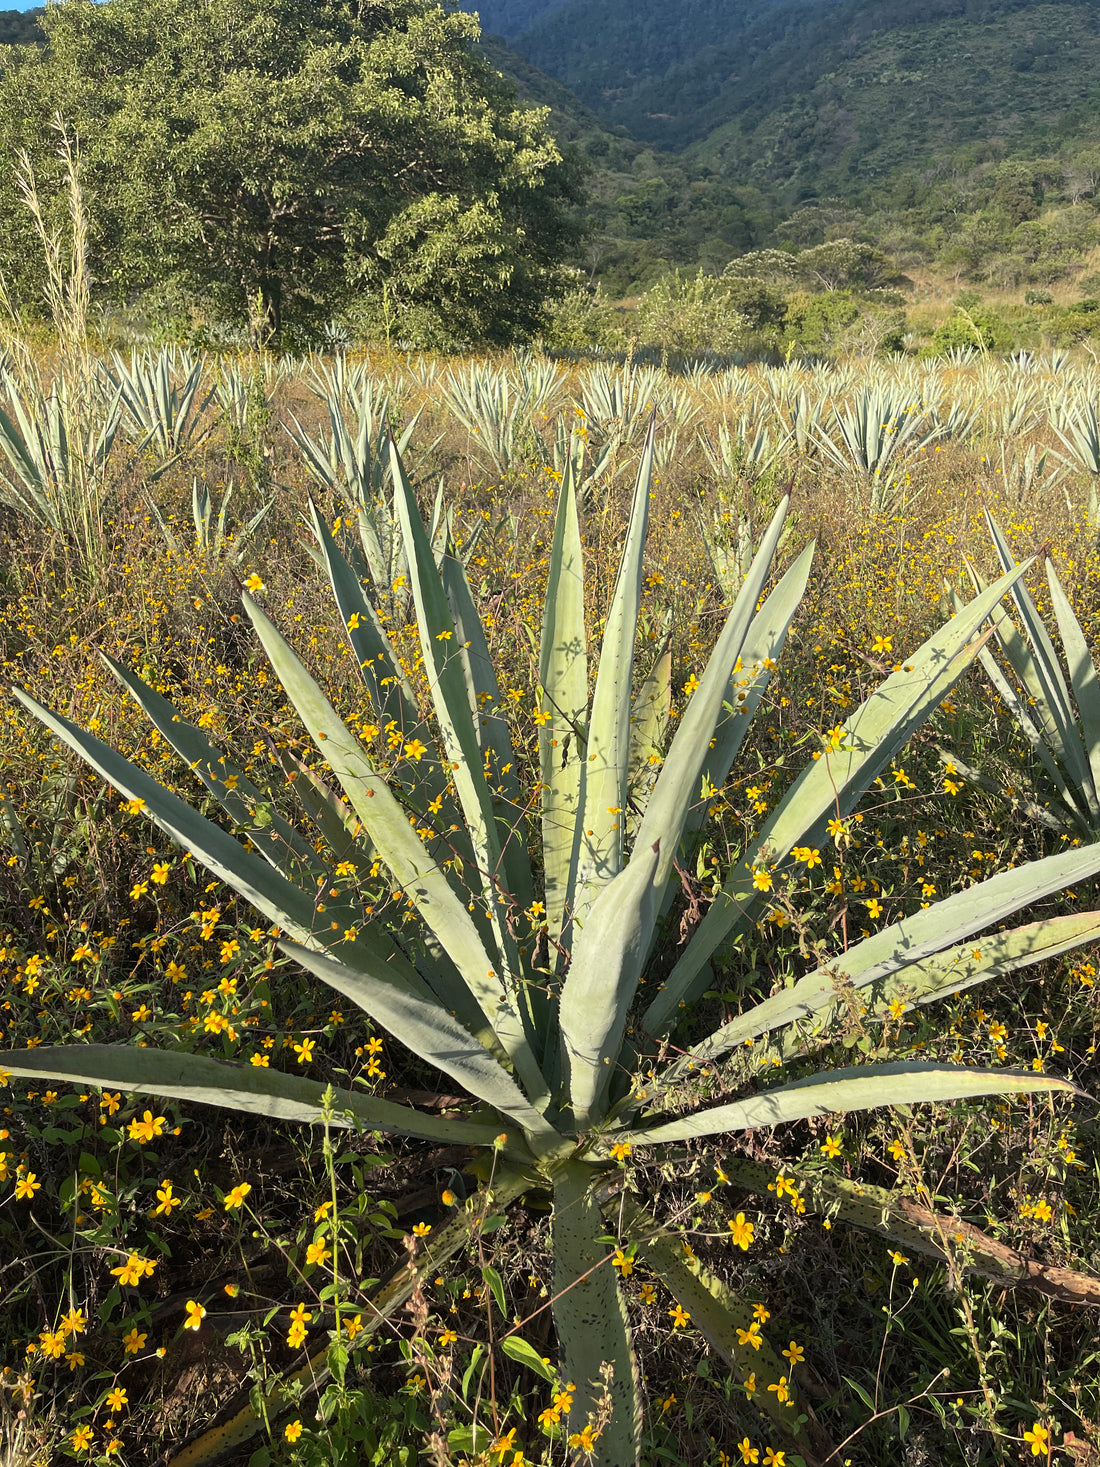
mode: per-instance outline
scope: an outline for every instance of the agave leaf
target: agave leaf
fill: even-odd
[[[402,733],[411,738],[422,726],[412,689],[360,581],[338,548],[315,504],[310,500],[310,520],[348,637],[360,675],[370,691],[373,703],[383,721],[395,720]]]
[[[468,1031],[442,1007],[425,982],[410,982],[408,975],[392,976],[387,965],[354,960],[345,962],[332,953],[322,955],[292,943],[280,943],[282,950],[321,980],[359,1006],[407,1048],[463,1085],[473,1096],[516,1121],[526,1131],[556,1146],[561,1138],[533,1108],[505,1070]]]
[[[846,722],[840,750],[828,750],[803,770],[759,833],[752,853],[731,875],[644,1017],[645,1030],[654,1036],[662,1033],[707,979],[709,960],[720,943],[753,912],[760,895],[754,885],[754,869],[784,861],[795,844],[812,840],[830,813],[847,814],[917,727],[937,707],[965,671],[990,633],[979,634],[979,629],[1004,594],[1027,569],[1026,563],[1013,569],[976,598],[921,646],[897,672],[892,673]]]
[[[497,1035],[532,1100],[537,1104],[546,1087],[498,965],[486,949],[466,905],[459,899],[445,874],[409,823],[409,818],[364,751],[266,614],[246,593],[243,602],[286,693],[342,787],[378,853],[458,969],[493,1032]]]
[[[277,754],[282,768],[293,788],[296,800],[323,838],[336,865],[351,860],[359,867],[373,860],[375,853],[366,837],[363,826],[349,805],[308,766],[288,749],[278,749]]]
[[[28,857],[28,850],[15,806],[7,794],[2,794],[0,798],[0,825],[6,832],[18,859],[25,863]]]
[[[394,481],[395,506],[410,563],[410,572],[424,662],[448,758],[453,767],[463,812],[482,860],[483,871],[496,865],[486,860],[494,833],[484,777],[480,777],[481,757],[450,607],[421,516],[395,445],[391,444],[391,469]]]
[[[1027,821],[1033,821],[1060,835],[1072,835],[1077,827],[1066,817],[1073,812],[1067,811],[1061,816],[1052,812],[1049,803],[1042,805],[1014,790],[1010,792],[1001,781],[985,775],[967,764],[956,753],[937,744],[936,750],[948,776],[958,774],[968,784],[983,791],[1008,804],[1013,812]]]
[[[816,547],[811,543],[801,553],[766,599],[755,616],[742,644],[740,653],[741,669],[735,669],[728,682],[722,713],[715,727],[703,767],[700,785],[709,788],[721,788],[725,783],[770,678],[771,666],[780,656],[790,626],[803,598]],[[694,831],[700,827],[705,819],[708,800],[700,799],[692,806],[687,819],[687,829]]]
[[[992,619],[997,640],[1026,697],[1008,679],[988,646],[982,648],[979,659],[996,692],[1026,738],[1060,796],[1070,821],[1090,837],[1096,825],[1090,818],[1088,802],[1084,791],[1076,788],[1069,775],[1056,719],[1049,709],[1035,659],[1026,641],[1008,614],[998,608]],[[971,579],[978,589],[984,589],[984,581],[971,563],[966,562]],[[953,590],[950,596],[956,612],[962,605]],[[984,788],[983,780],[964,775]],[[1066,823],[1064,817],[1057,828],[1063,829]],[[1043,822],[1048,823],[1055,818],[1048,815]]]
[[[1066,657],[1090,771],[1093,802],[1100,805],[1095,793],[1100,790],[1100,682],[1080,624],[1072,608],[1051,562],[1047,559],[1045,568],[1060,636]]]
[[[526,812],[518,775],[518,765],[506,717],[501,713],[501,694],[485,633],[462,562],[447,548],[440,567],[445,593],[453,615],[456,641],[470,704],[472,721],[484,761],[489,788],[489,795],[501,853],[501,874],[505,889],[522,910],[530,906],[534,896],[531,866],[526,843]]]
[[[587,735],[588,691],[586,636],[584,616],[584,572],[572,454],[564,469],[551,549],[540,653],[540,717],[539,738],[542,797],[542,836],[546,917],[549,937],[554,944],[560,942],[573,901],[580,822],[581,781]]]
[[[644,803],[656,777],[652,764],[662,757],[671,709],[671,684],[672,664],[671,635],[667,634],[661,641],[649,672],[635,695],[632,717],[629,777],[632,801]]]
[[[561,994],[559,1018],[575,1126],[582,1133],[602,1118],[615,1062],[619,1054],[626,1018],[646,955],[655,902],[654,883],[660,860],[660,843],[656,840],[650,848],[640,847],[620,874],[603,889],[589,910],[583,927],[575,928],[572,959]]]
[[[1012,587],[1012,597],[1031,643],[1029,651],[1010,622],[997,622],[998,635],[1006,655],[1034,703],[1043,722],[1056,759],[1062,764],[1078,796],[1086,802],[1091,829],[1100,826],[1100,806],[1085,750],[1076,726],[1071,698],[1056,653],[1037,609],[1021,580]],[[1016,565],[1011,549],[989,511],[985,517],[1002,566],[1007,570]]]
[[[1034,705],[1024,700],[1005,675],[987,645],[980,654],[980,661],[996,692],[1027,739],[1062,800],[1072,820],[1085,832],[1091,832],[1087,803],[1080,792],[1076,791],[1062,768],[1057,762],[1047,741],[1054,724],[1047,718],[1039,722],[1032,716],[1033,708],[1041,707],[1037,699]],[[1007,616],[998,616],[995,625],[998,640],[1003,648],[1011,647],[1017,660],[1026,657],[1026,666],[1032,663],[1026,644]]]
[[[568,1425],[570,1433],[583,1431],[605,1403],[600,1371],[610,1366],[610,1418],[599,1438],[600,1467],[634,1467],[639,1460],[641,1416],[636,1365],[633,1353],[625,1305],[603,1236],[605,1232],[600,1210],[589,1189],[592,1170],[581,1162],[567,1162],[557,1170],[554,1183],[552,1228],[554,1261],[553,1315],[563,1357],[576,1384]]]
[[[198,727],[180,717],[172,705],[132,671],[105,654],[102,659],[129,692],[158,731],[194,772],[242,832],[251,838],[257,850],[289,880],[299,880],[303,869],[313,876],[330,877],[330,868],[316,853],[311,845],[275,810],[270,792],[260,790],[240,766],[219,752]]]
[[[1053,645],[1030,596],[1022,582],[1016,582],[1011,589],[1011,595],[1040,660],[1039,670],[1047,686],[1043,689],[1052,705],[1066,722],[1072,721],[1072,710],[1068,690]],[[987,510],[986,519],[1003,571],[1008,572],[1017,565],[1009,545],[993,516]]]
[[[925,1062],[892,1062],[820,1073],[739,1101],[640,1129],[613,1132],[615,1142],[626,1141],[636,1146],[688,1140],[702,1136],[766,1128],[815,1116],[894,1105],[906,1105],[1029,1091],[1077,1091],[1070,1082],[1033,1071],[989,1070]]]
[[[113,787],[131,799],[142,800],[152,820],[176,842],[190,852],[273,922],[306,946],[323,947],[331,936],[331,923],[336,920],[341,930],[362,920],[357,908],[343,899],[329,899],[324,915],[319,914],[312,898],[230,834],[211,823],[179,797],[164,789],[145,771],[124,758],[106,744],[44,706],[18,686],[12,692],[34,716],[101,774]],[[362,931],[356,941],[384,961],[399,957],[394,946],[378,928]]]
[[[320,1122],[323,1111],[322,1099],[326,1086],[319,1082],[258,1066],[234,1064],[199,1055],[117,1045],[70,1045],[0,1053],[0,1071],[22,1078],[53,1078],[74,1083],[116,1088],[126,1092],[200,1102],[283,1120]],[[337,1092],[333,1104],[335,1126],[353,1124],[340,1116],[346,1110],[365,1128],[447,1144],[491,1145],[499,1128],[497,1124],[433,1116],[362,1092]],[[518,1132],[511,1139],[512,1145],[523,1145]]]
[[[499,953],[498,962],[514,975],[520,972],[517,946],[509,924],[512,893],[507,892],[501,841],[470,704],[454,621],[433,551],[395,444],[390,445],[395,507],[407,553],[424,665],[450,768],[465,821]],[[526,990],[521,991],[521,1006],[528,1050],[535,1040],[528,1012]]]
[[[326,840],[335,861],[351,860],[360,868],[371,865],[378,854],[367,838],[363,825],[349,805],[288,750],[278,752],[284,769],[294,783],[297,797],[306,813]],[[503,1052],[454,964],[428,928],[422,934],[423,952],[413,955],[418,971],[449,1014],[453,1016],[489,1050]]]
[[[419,713],[413,691],[374,608],[364,591],[361,582],[341,553],[316,506],[310,501],[310,520],[357,665],[359,673],[367,688],[380,726],[387,727],[392,721],[406,742],[418,737],[430,743],[430,734]],[[446,791],[446,781],[435,762],[424,765],[422,761],[404,774],[403,779],[411,787],[425,790],[427,800]]]
[[[26,490],[32,494],[34,503],[47,523],[51,513],[55,513],[49,503],[45,478],[27,445],[31,440],[29,425],[22,411],[22,403],[13,396],[12,405],[20,424],[19,428],[4,410],[0,408],[0,445]]]
[[[757,1347],[738,1341],[738,1332],[761,1334],[752,1309],[686,1250],[683,1236],[669,1233],[627,1192],[613,1198],[606,1211],[620,1216],[625,1234],[637,1244],[645,1262],[689,1315],[693,1324],[730,1369],[737,1384],[755,1375],[757,1388],[751,1399],[785,1434],[792,1435],[802,1406],[796,1384],[790,1378],[791,1372],[765,1337]],[[778,1384],[781,1378],[787,1378],[791,1404],[782,1404],[769,1386]]]
[[[1080,793],[1076,793],[1066,774],[1056,761],[1052,749],[1058,742],[1056,725],[1046,706],[1030,649],[1009,615],[999,608],[992,619],[997,640],[1027,695],[1026,701],[1005,675],[989,647],[983,647],[979,655],[980,662],[1000,698],[1028,740],[1075,822],[1087,833],[1090,829],[1087,806]],[[976,588],[983,591],[986,583],[968,560],[967,569]],[[951,600],[956,613],[963,604],[952,589]]]
[[[726,782],[735,759],[770,680],[772,668],[781,653],[789,627],[802,600],[814,552],[813,543],[803,551],[765,601],[750,627],[741,651],[741,667],[730,676],[721,716],[709,745],[699,784],[700,792],[720,789]],[[697,798],[689,809],[684,834],[694,837],[705,823],[711,798]],[[661,897],[658,922],[664,918],[676,895],[677,883],[670,878]]]
[[[1089,879],[1100,870],[1099,842],[1006,870],[974,886],[943,899],[872,934],[787,988],[747,1010],[696,1046],[672,1068],[677,1077],[696,1061],[713,1060],[748,1040],[832,1009],[838,1001],[840,977],[857,990],[896,976],[892,992],[900,993],[908,984],[922,986],[922,974],[934,974],[950,959],[945,950],[1057,891]],[[1048,945],[1062,951],[1088,941],[1095,914],[1081,913],[1032,923],[1011,932],[996,933],[980,940],[980,958],[973,958],[973,947],[955,950],[965,962],[956,987],[970,986],[999,971],[1011,971],[999,966],[1013,958],[1012,967],[1027,966],[1033,948],[1041,956]],[[928,1003],[943,989],[954,992],[946,967],[941,981],[929,990]]]
[[[172,838],[194,854],[276,924],[315,950],[325,950],[339,940],[342,958],[354,964],[358,960],[388,965],[386,970],[415,984],[421,981],[381,923],[363,925],[360,905],[329,894],[319,909],[300,887],[266,868],[256,855],[113,751],[15,690],[24,703],[125,794],[145,800],[150,814]],[[506,1058],[499,1040],[447,954],[435,940],[430,928],[425,936],[427,981],[437,998],[489,1049]],[[354,943],[349,945],[342,935],[349,928],[357,931]],[[110,755],[106,765],[96,762],[96,751]]]
[[[358,578],[337,547],[317,509],[311,504],[312,524],[352,650],[371,699],[378,726],[389,735],[392,728],[399,733],[404,745],[418,741],[430,748],[434,741],[432,732],[421,717],[414,694],[385,631]],[[436,759],[401,760],[392,776],[412,806],[437,830],[446,831],[446,849],[436,851],[440,859],[458,858],[464,869],[475,867],[473,848],[464,827],[444,764]],[[429,821],[429,806],[436,814]]]
[[[626,538],[602,642],[581,779],[582,826],[580,836],[574,904],[575,918],[581,923],[598,893],[622,868],[625,815],[629,791],[631,697],[635,639],[641,591],[642,559],[646,535],[654,450],[655,420],[650,425],[640,463]]]
[[[690,805],[698,798],[701,774],[710,752],[710,744],[720,719],[729,684],[733,680],[744,642],[752,623],[786,519],[789,500],[784,498],[775,512],[700,681],[681,718],[638,831],[637,842],[641,847],[659,838],[662,848],[655,879],[659,888],[666,884],[679,845]],[[644,934],[643,949],[648,948],[652,928]]]
[[[1100,938],[1100,913],[1086,912],[1041,921],[982,937],[978,949],[969,941],[901,968],[888,977],[875,980],[855,979],[851,986],[862,991],[866,1012],[884,1019],[898,1001],[907,1009],[932,1003],[999,977],[1072,950]],[[838,994],[847,979],[838,963],[833,1001],[816,1008],[804,1021],[799,1015],[779,1026],[768,1020],[769,1043],[753,1050],[762,1066],[774,1056],[784,1060],[805,1053],[809,1040],[827,1038]],[[675,1078],[682,1078],[692,1062],[697,1071],[700,1061],[677,1062]],[[719,1047],[723,1054],[732,1046],[725,1037]],[[672,1075],[661,1077],[661,1084],[671,1083]]]
[[[322,568],[327,572],[361,678],[367,687],[378,726],[388,733],[394,727],[405,744],[417,741],[431,747],[433,734],[421,717],[413,691],[376,612],[359,579],[337,547],[315,505],[310,502],[311,524],[320,548]],[[400,761],[394,775],[409,802],[425,817],[430,804],[436,809],[435,828],[448,831],[449,854],[457,855],[465,864],[473,865],[473,851],[464,829],[444,766],[438,760]]]
[[[361,961],[387,967],[386,971],[410,984],[423,986],[421,980],[380,923],[363,925],[360,907],[344,898],[328,896],[320,908],[309,895],[250,850],[102,742],[49,711],[19,688],[13,690],[28,709],[87,760],[111,785],[129,797],[143,799],[151,817],[170,836],[265,914],[271,921],[314,951],[327,949],[338,934],[342,959],[351,964]],[[506,1055],[491,1025],[453,969],[448,957],[431,968],[431,987],[436,996],[466,1023],[486,1047]],[[349,929],[358,933],[351,944],[341,937]]]

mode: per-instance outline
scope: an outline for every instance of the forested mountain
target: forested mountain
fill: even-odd
[[[40,8],[30,11],[22,12],[14,10],[0,10],[0,45],[9,44],[23,44],[37,41],[42,38],[36,21],[41,12]]]
[[[485,31],[509,38],[522,34],[543,18],[568,6],[571,0],[487,0],[478,7]]]
[[[588,203],[585,209],[586,238],[579,263],[592,280],[599,278],[613,294],[622,294],[657,277],[671,265],[721,267],[733,256],[751,247],[771,229],[771,214],[751,195],[720,175],[710,163],[659,152],[633,138],[624,127],[609,127],[569,89],[509,49],[499,38],[488,34],[480,42],[492,65],[513,83],[524,102],[552,108],[551,124],[560,143],[578,154],[584,168]]]
[[[1064,120],[1067,109],[1100,93],[1100,0],[922,0],[918,6],[903,0],[567,0],[486,0],[479,6],[485,30],[499,29],[513,48],[568,85],[605,121],[662,150],[690,150],[741,183],[751,183],[782,202],[827,192],[851,195],[971,143],[1030,150]]]

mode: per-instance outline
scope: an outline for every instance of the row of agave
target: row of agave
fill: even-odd
[[[286,424],[312,472],[343,478],[354,499],[363,503],[364,453],[354,454],[365,433],[377,455],[380,424],[414,392],[434,392],[454,421],[468,431],[471,455],[501,478],[536,456],[560,472],[566,449],[568,408],[581,418],[603,464],[620,466],[623,449],[638,445],[649,413],[656,410],[663,425],[656,466],[663,473],[676,458],[689,430],[721,480],[762,471],[792,453],[814,456],[867,482],[872,510],[887,508],[913,455],[937,441],[974,439],[1000,453],[1004,473],[1028,487],[1074,469],[1091,478],[1088,523],[1100,526],[1100,420],[1097,415],[1100,379],[1095,368],[1050,361],[1024,371],[1019,364],[983,360],[974,368],[916,364],[765,368],[675,377],[653,366],[593,364],[571,377],[561,365],[526,354],[499,368],[481,362],[444,370],[431,362],[382,379],[347,359],[214,364],[185,351],[166,349],[98,363],[80,384],[60,372],[52,381],[0,363],[0,494],[9,506],[43,526],[66,531],[106,493],[106,465],[119,430],[155,460],[146,475],[152,482],[211,433],[211,407],[238,432],[244,432],[257,384],[269,399],[281,377],[296,376],[323,401],[331,422],[331,440],[315,439]],[[1024,466],[1011,445],[1046,426],[1049,440]],[[699,427],[702,413],[719,416],[717,431]],[[546,445],[547,422],[553,423],[554,443]]]
[[[128,667],[109,667],[222,809],[220,823],[207,819],[105,743],[17,688],[26,710],[282,932],[282,950],[467,1094],[468,1113],[444,1117],[350,1088],[333,1093],[311,1079],[173,1050],[89,1045],[0,1053],[6,1072],[202,1103],[318,1126],[322,1121],[488,1151],[494,1212],[531,1193],[551,1199],[554,1311],[561,1377],[576,1383],[568,1429],[583,1442],[576,1459],[620,1467],[639,1461],[642,1406],[628,1318],[606,1235],[635,1244],[733,1373],[778,1382],[781,1363],[769,1346],[745,1356],[751,1309],[679,1245],[678,1235],[631,1188],[626,1155],[674,1158],[683,1144],[840,1112],[1031,1091],[1073,1091],[1057,1076],[917,1061],[868,1064],[785,1079],[764,1066],[722,1103],[707,1103],[704,1082],[749,1042],[789,1059],[804,1058],[825,1041],[853,989],[872,1018],[939,999],[1100,938],[1100,911],[1008,924],[1011,915],[1100,872],[1100,687],[1060,600],[1055,599],[1071,670],[1068,688],[1002,540],[1003,572],[885,679],[805,767],[733,864],[724,886],[671,968],[663,959],[676,871],[702,838],[709,791],[726,784],[811,575],[812,544],[772,583],[772,566],[787,522],[784,502],[768,525],[697,687],[668,740],[670,687],[664,659],[642,678],[635,656],[655,448],[652,424],[645,442],[612,600],[593,668],[584,616],[580,440],[570,443],[556,513],[538,660],[539,770],[523,787],[489,645],[463,565],[438,514],[434,538],[422,520],[397,444],[385,443],[394,514],[430,693],[430,712],[418,700],[380,618],[369,564],[345,557],[318,511],[310,512],[317,552],[375,714],[429,753],[383,777],[258,599],[244,592],[244,611],[321,762],[285,761],[276,787],[263,787]],[[730,954],[761,915],[767,886],[793,867],[795,847],[825,843],[827,822],[846,822],[871,784],[987,648],[991,619],[1064,802],[1058,812],[1089,841],[990,877],[837,952],[795,982],[664,1060],[664,1044],[686,1019],[698,1033],[700,1000],[717,953]],[[361,870],[379,862],[407,901],[369,919],[333,873],[348,860]],[[811,1463],[822,1454],[809,1407],[760,1388],[756,1399]],[[481,1196],[437,1235],[419,1267],[432,1270],[469,1243],[488,1202]],[[360,1341],[409,1296],[417,1271],[387,1294]],[[518,914],[539,913],[541,940],[524,946],[515,937]],[[1025,624],[1021,635],[1000,607],[1010,593]]]
[[[156,463],[147,474],[151,483],[210,434],[213,425],[203,414],[214,403],[228,421],[240,426],[250,403],[248,376],[238,363],[220,367],[204,396],[199,395],[208,364],[183,352],[165,351],[152,358],[133,355],[129,364],[116,356],[112,366],[97,362],[91,371],[61,370],[48,379],[28,362],[0,362],[0,450],[7,467],[0,471],[0,501],[33,523],[70,536],[79,531],[81,514],[87,519],[97,516],[108,490],[106,468],[117,436],[123,430],[139,451],[150,450]]]

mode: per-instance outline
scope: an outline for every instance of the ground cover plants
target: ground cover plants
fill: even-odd
[[[1086,760],[1097,744],[1086,662],[1097,616],[1095,499],[1071,429],[1099,387],[1088,361],[975,358],[723,371],[517,357],[464,363],[394,354],[304,361],[102,355],[87,381],[123,408],[97,480],[98,553],[21,502],[22,423],[5,418],[3,916],[3,1418],[13,1449],[29,1460],[332,1462],[808,1462],[1096,1460],[1095,1179],[1095,845],[1060,815],[1082,772],[1019,723],[1018,668],[1006,628],[988,629],[1009,592],[1062,643]]]

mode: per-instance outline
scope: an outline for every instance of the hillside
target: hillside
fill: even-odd
[[[514,49],[573,89],[601,119],[660,149],[685,150],[786,203],[821,192],[856,194],[968,144],[990,142],[1011,151],[1033,151],[1072,104],[1081,104],[1100,88],[1100,5],[1094,0],[1039,4],[1018,0],[926,0],[918,9],[895,0],[650,0],[490,0],[480,7],[486,30],[500,29]]]
[[[551,0],[464,0],[482,16],[484,52],[527,102],[551,107],[553,129],[586,176],[585,238],[576,264],[611,296],[633,295],[673,267],[719,272],[733,257],[763,244],[799,248],[846,236],[880,245],[910,274],[932,266],[941,280],[1044,292],[1079,280],[1090,298],[1100,285],[1100,0],[922,0],[919,10],[906,0]],[[0,12],[0,41],[35,40],[37,13]]]
[[[624,127],[609,127],[568,88],[510,49],[498,36],[485,35],[481,45],[491,64],[514,85],[520,98],[528,104],[551,107],[551,123],[560,144],[573,153],[584,172],[588,203],[583,213],[587,236],[578,264],[592,280],[599,278],[612,294],[624,294],[655,279],[669,267],[703,265],[719,270],[729,259],[758,243],[772,224],[758,197],[733,185],[710,162],[660,153],[633,138]]]
[[[42,10],[36,9],[24,12],[13,10],[0,10],[0,45],[23,44],[34,42],[41,39],[37,21]]]

